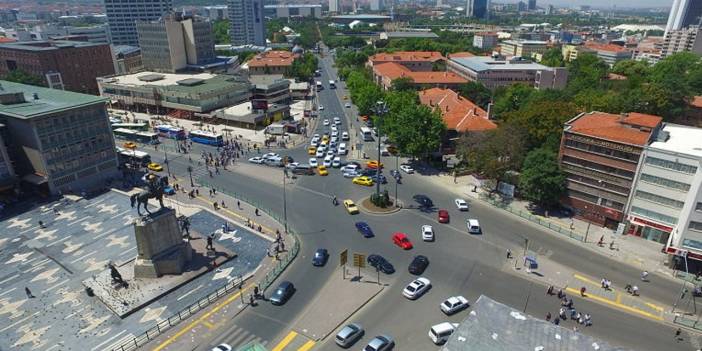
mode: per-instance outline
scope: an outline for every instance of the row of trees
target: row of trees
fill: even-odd
[[[310,81],[314,76],[315,71],[318,65],[318,61],[316,56],[310,52],[306,52],[298,59],[294,60],[292,65],[286,74],[289,77],[297,79],[299,81]]]

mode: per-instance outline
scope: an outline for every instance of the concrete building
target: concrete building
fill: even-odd
[[[379,39],[383,40],[396,39],[420,38],[427,39],[437,39],[440,37],[435,33],[431,32],[419,31],[395,31],[393,32],[381,32],[379,35]]]
[[[507,40],[501,43],[501,54],[505,56],[515,56],[527,58],[531,58],[535,54],[542,54],[548,50],[547,42],[543,41],[523,40]]]
[[[340,0],[329,0],[328,5],[330,14],[331,13],[341,13],[341,9],[342,11]]]
[[[667,57],[676,53],[689,51],[702,56],[702,28],[699,26],[690,26],[682,29],[670,30],[665,33],[661,49],[661,58]]]
[[[576,216],[592,223],[614,229],[623,221],[626,207],[644,147],[648,145],[661,127],[661,117],[637,113],[630,113],[621,115],[597,112],[582,113],[565,123],[559,154],[560,168],[565,172],[567,193],[562,201],[563,205],[574,210]]]
[[[63,41],[32,41],[0,44],[0,76],[4,76],[12,71],[20,70],[43,79],[46,85],[51,88],[94,94],[98,93],[96,78],[114,74],[114,67],[110,45],[85,42]]]
[[[366,65],[371,68],[377,65],[385,63],[393,62],[404,66],[412,71],[432,71],[436,62],[445,61],[445,57],[439,52],[431,51],[427,52],[421,51],[398,51],[400,52],[388,53],[380,53],[370,56]]]
[[[136,21],[153,21],[158,19],[163,15],[173,10],[171,0],[142,0],[138,1],[128,0],[104,0],[105,9],[112,38],[112,42],[117,45],[125,45],[138,46],[138,38],[136,26]]]
[[[488,0],[467,0],[466,5],[466,17],[470,17],[482,19],[487,19],[489,16],[489,11]]]
[[[214,112],[213,116],[225,124],[242,128],[261,130],[273,123],[290,118],[290,105],[275,105],[267,106],[267,109],[259,109],[250,101],[246,101],[234,106],[221,109]]]
[[[277,105],[287,105],[293,102],[290,87],[290,81],[279,75],[254,75],[249,77],[249,81],[253,86],[251,101],[255,109],[266,110]]]
[[[202,12],[201,12],[203,16],[208,18],[212,21],[220,20],[224,20],[228,19],[228,7],[225,5],[217,5],[213,6],[204,6]]]
[[[184,16],[180,13],[171,13],[156,21],[147,22],[143,21],[137,22],[137,29],[141,51],[142,61],[144,68],[151,71],[173,73],[186,69],[190,65],[200,66],[209,64],[214,62],[216,58],[214,50],[214,41],[211,22],[193,16]]]
[[[256,55],[246,63],[247,68],[250,75],[265,75],[270,74],[281,75],[286,74],[289,69],[292,65],[295,59],[299,58],[299,55],[288,51],[278,51],[274,50],[260,53]]]
[[[137,72],[143,69],[141,50],[140,48],[126,45],[112,45],[113,60],[115,69],[115,74],[119,75],[123,75]]]
[[[536,2],[537,4],[536,0],[528,0],[528,10],[530,11],[534,11],[537,9]]]
[[[114,141],[108,118],[105,98],[95,96],[20,84],[0,80],[0,123],[5,125],[10,138],[8,152],[15,165],[15,172],[25,185],[44,194],[77,193],[105,187],[108,180],[118,177],[118,164]]]
[[[483,50],[488,50],[494,48],[497,44],[498,40],[498,36],[496,32],[479,32],[474,35],[473,46],[479,48]]]
[[[81,27],[70,26],[48,25],[38,25],[28,28],[8,29],[4,30],[6,37],[14,39],[18,41],[32,41],[36,40],[40,41],[54,39],[58,40],[66,38],[81,38],[74,40],[82,41],[86,41],[94,43],[102,43],[107,44],[111,42],[109,28],[106,24]]]
[[[447,64],[447,69],[470,81],[480,82],[490,90],[503,86],[521,83],[533,86],[538,89],[562,89],[566,87],[568,76],[567,69],[562,67],[552,68],[519,57],[510,59],[498,56],[491,57],[483,56],[474,57],[452,57]]]
[[[18,179],[13,166],[13,162],[9,155],[7,148],[9,136],[6,126],[0,123],[0,194],[7,193],[11,193],[14,189],[15,191]]]
[[[388,62],[382,64],[374,65],[372,70],[375,83],[381,86],[383,89],[388,90],[392,87],[392,81],[402,78],[408,78],[416,88],[429,88],[433,87],[458,89],[463,84],[468,82],[466,79],[452,72],[440,71],[412,71],[405,66],[394,62]]]
[[[232,45],[237,46],[250,45],[266,47],[266,39],[265,20],[263,12],[263,1],[259,0],[228,0],[228,14],[230,22],[230,33]]]
[[[271,4],[271,5],[264,5],[265,15],[274,18],[306,17],[318,18],[322,17],[322,4]]]
[[[382,0],[371,0],[369,1],[370,5],[370,10],[373,11],[380,11],[384,10],[384,1]]]
[[[680,30],[692,25],[699,25],[702,18],[702,2],[695,0],[674,0],[671,9],[665,31],[667,32],[673,30]]]
[[[633,51],[622,46],[614,44],[594,42],[595,41],[586,41],[582,49],[590,52],[594,52],[597,56],[600,59],[612,67],[618,62],[624,60],[631,59],[633,55]]]

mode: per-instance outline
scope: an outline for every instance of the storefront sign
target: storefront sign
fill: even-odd
[[[652,227],[669,233],[671,233],[673,229],[674,228],[660,224],[644,219],[638,217],[632,216],[630,220],[636,224]]]

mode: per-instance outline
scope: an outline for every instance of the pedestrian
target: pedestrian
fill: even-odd
[[[208,192],[208,193],[211,198],[212,194],[212,192],[211,188]]]
[[[585,322],[585,326],[590,326],[592,325],[591,316],[591,315],[586,313],[584,317]]]
[[[249,303],[252,307],[255,303],[254,297],[251,293],[249,296]]]
[[[563,299],[565,296],[565,295],[562,289],[559,289],[557,295],[557,296],[559,299]]]
[[[695,280],[699,280],[701,275],[702,275],[702,270],[698,270],[695,275]]]
[[[598,242],[598,246],[603,246],[604,244],[604,235],[602,235]]]
[[[255,215],[258,216],[259,216],[259,210],[257,207],[255,210]]]
[[[199,196],[199,190],[197,189],[195,189],[195,192],[196,196]]]
[[[644,270],[641,274],[641,280],[645,282],[649,281],[648,280],[648,278],[647,278],[649,274],[647,271],[648,270]]]
[[[639,296],[639,290],[638,286],[634,285],[633,287],[632,285],[632,296]]]
[[[216,189],[214,188],[212,188],[212,191],[215,196],[216,194]]]
[[[54,214],[59,215],[60,215],[60,213],[58,209],[57,208],[53,208],[53,210]]]
[[[580,292],[581,296],[584,297],[585,297],[586,287],[582,286],[584,287],[581,287]]]
[[[506,253],[506,257],[507,259],[511,259],[512,257],[512,253],[510,249],[507,249]]]
[[[553,295],[553,292],[554,288],[552,285],[548,287],[547,291],[547,295]]]
[[[32,293],[30,289],[27,287],[25,287],[25,292],[28,299],[35,298],[35,297]]]
[[[560,321],[561,320],[557,318],[556,319],[555,318],[553,322],[555,325],[559,325]]]
[[[681,336],[681,332],[682,332],[680,328],[678,328],[675,332],[675,337],[676,341],[680,341],[682,340]]]
[[[606,289],[606,280],[607,279],[603,278],[601,280],[601,287],[604,289]]]
[[[549,311],[546,315],[546,320],[547,322],[551,320],[552,316],[550,312]]]
[[[559,311],[559,317],[565,320],[566,318],[566,309],[563,307],[561,307]]]
[[[206,240],[207,242],[207,244],[206,249],[210,250],[214,250],[213,243],[213,238],[210,234],[210,236],[208,236]]]
[[[226,208],[226,206],[224,200],[221,200],[221,204],[222,208]]]
[[[45,226],[43,222],[44,221],[39,220],[38,223],[40,228],[43,229],[45,228]]]

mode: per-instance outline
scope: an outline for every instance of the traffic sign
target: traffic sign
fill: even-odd
[[[348,249],[344,249],[340,254],[340,266],[344,266],[347,262],[348,254]]]
[[[365,258],[366,256],[362,254],[354,253],[353,256],[353,265],[360,268],[364,268],[365,266]]]

